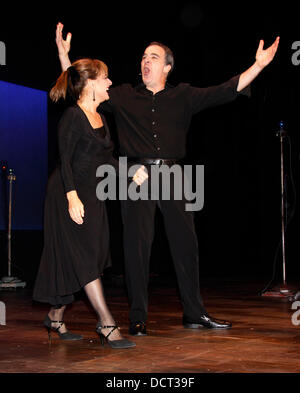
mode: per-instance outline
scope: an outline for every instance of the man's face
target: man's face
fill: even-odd
[[[141,65],[142,78],[144,83],[147,87],[151,87],[153,88],[165,83],[166,78],[171,66],[165,64],[165,51],[162,47],[155,45],[150,45],[145,51],[142,58]]]

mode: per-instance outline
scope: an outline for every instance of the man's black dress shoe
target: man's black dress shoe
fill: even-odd
[[[146,328],[146,323],[142,321],[140,321],[136,322],[130,323],[129,332],[130,335],[137,336],[143,336],[147,335]]]
[[[205,328],[214,329],[227,329],[231,327],[232,325],[230,322],[217,320],[213,318],[207,314],[203,314],[199,319],[195,320],[190,319],[184,316],[183,317],[183,326],[186,328],[195,329],[205,327]]]

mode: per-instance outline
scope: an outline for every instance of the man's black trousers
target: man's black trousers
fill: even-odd
[[[193,320],[197,320],[205,311],[200,293],[198,243],[194,223],[194,213],[184,209],[187,202],[184,198],[180,200],[175,200],[171,196],[171,200],[132,200],[128,199],[121,201],[122,220],[123,220],[125,271],[126,282],[130,304],[130,322],[147,321],[150,253],[154,236],[154,221],[156,208],[159,207],[163,216],[167,236],[177,278],[184,315]]]

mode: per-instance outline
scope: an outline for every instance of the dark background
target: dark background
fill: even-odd
[[[99,2],[95,3],[68,3],[64,12],[60,6],[44,4],[30,9],[28,5],[5,11],[1,25],[0,41],[5,42],[7,51],[6,66],[0,66],[0,79],[48,91],[60,73],[55,40],[55,30],[58,20],[65,24],[64,33],[72,32],[71,60],[85,56],[99,58],[108,64],[110,77],[114,85],[127,82],[134,84],[139,82],[140,60],[145,47],[152,41],[161,41],[173,50],[175,57],[175,68],[169,79],[170,83],[188,82],[195,86],[205,86],[220,83],[243,71],[253,64],[259,40],[264,38],[266,47],[273,43],[278,34],[281,38],[278,52],[274,60],[252,84],[252,98],[239,97],[235,102],[207,110],[194,116],[187,141],[187,163],[205,164],[205,205],[203,210],[195,214],[195,221],[199,240],[201,277],[252,277],[268,281],[273,275],[277,281],[282,279],[282,262],[280,250],[281,227],[280,190],[280,141],[276,135],[279,121],[283,120],[288,134],[284,145],[286,174],[287,212],[290,219],[286,235],[288,281],[299,280],[299,212],[296,206],[296,193],[299,188],[299,161],[300,147],[298,118],[300,97],[299,86],[300,67],[292,64],[292,43],[300,39],[296,10],[277,5],[269,9],[253,3],[240,3],[239,7],[205,2],[183,2],[115,3]],[[30,287],[34,280],[43,244],[43,233],[39,231],[13,231],[13,273],[25,279]],[[156,223],[157,230],[151,260],[151,271],[165,277],[174,274],[161,216],[158,211]],[[110,218],[113,265],[112,274],[117,275],[123,272],[122,229],[119,202],[108,202],[108,210]],[[56,125],[63,109],[62,105],[49,103],[49,173],[54,168],[57,155],[56,144]],[[1,232],[0,271],[6,275],[6,234]],[[111,132],[115,135],[113,119],[108,115]]]

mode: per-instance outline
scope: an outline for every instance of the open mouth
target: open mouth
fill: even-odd
[[[149,76],[150,72],[150,68],[146,66],[143,68],[143,73],[144,77],[145,77]]]

